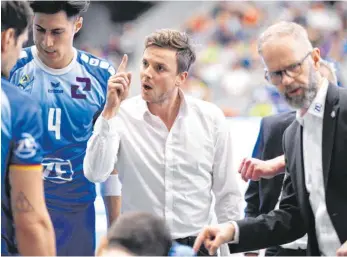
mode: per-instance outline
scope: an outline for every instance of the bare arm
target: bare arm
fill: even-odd
[[[109,228],[116,219],[117,219],[120,214],[121,210],[121,196],[107,195],[103,195],[103,199],[105,207],[108,220],[108,226]],[[118,172],[115,168],[111,174],[112,175],[118,174]]]
[[[103,200],[104,202],[108,220],[108,226],[109,228],[116,219],[117,219],[120,214],[121,204],[121,196],[103,196]]]
[[[26,166],[22,165],[11,165],[10,170],[11,198],[11,202],[14,220],[17,241],[20,254],[26,256],[33,255],[56,256],[55,236],[53,226],[45,204],[41,165]]]

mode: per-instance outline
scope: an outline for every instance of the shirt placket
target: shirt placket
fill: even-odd
[[[173,174],[174,168],[173,162],[174,164],[173,142],[173,134],[174,133],[170,132],[167,137],[167,139],[165,145],[165,176],[164,180],[165,188],[165,201],[164,214],[166,222],[170,229],[174,228],[173,227],[173,207],[174,203],[173,194],[173,184],[174,178]]]

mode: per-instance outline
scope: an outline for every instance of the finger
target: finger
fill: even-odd
[[[260,178],[262,178],[261,171],[259,168],[256,168],[254,167],[252,174],[250,179],[254,181],[259,181]]]
[[[109,86],[108,90],[108,94],[109,92],[110,94],[116,92],[117,92],[117,95],[120,96],[124,93],[124,88],[123,84],[119,83],[115,83],[115,84]]]
[[[128,94],[129,90],[129,83],[125,88],[124,86],[124,91],[123,95],[125,98]]]
[[[130,86],[132,78],[132,73],[130,72],[128,72],[127,75],[129,82],[129,86]]]
[[[204,242],[204,245],[207,250],[209,250],[211,248],[212,244],[212,240],[208,239],[207,238]]]
[[[247,172],[250,164],[251,164],[251,161],[248,159],[247,158],[242,169],[241,174],[242,179],[247,182],[246,175]]]
[[[347,256],[347,250],[344,250],[340,249],[336,252],[336,256]]]
[[[112,86],[112,84],[114,85],[121,84],[126,87],[128,86],[128,84],[125,78],[123,77],[119,77],[113,81],[110,81]]]
[[[245,179],[248,181],[248,180],[252,179],[252,178],[254,171],[254,166],[255,166],[254,164],[250,164],[245,175]]]
[[[238,173],[241,173],[243,167],[245,162],[246,158],[243,158],[242,162],[240,164],[238,169]]]
[[[117,74],[119,72],[125,72],[127,67],[128,59],[128,58],[127,54],[124,54],[120,65],[119,66],[117,70]]]
[[[205,240],[205,239],[209,238],[209,228],[206,228],[201,232],[200,233],[196,239],[194,244],[193,249],[196,252],[198,252],[202,244]]]
[[[120,72],[122,73],[117,73],[116,75],[109,78],[109,82],[116,82],[119,78],[123,78],[129,85],[129,83],[130,82],[128,76],[126,72]]]
[[[209,250],[210,255],[215,255],[219,247],[223,244],[223,240],[221,236],[217,236],[213,241]]]

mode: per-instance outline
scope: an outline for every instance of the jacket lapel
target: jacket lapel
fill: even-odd
[[[333,85],[329,85],[328,89],[327,94],[324,113],[323,127],[322,144],[322,156],[324,183],[325,189],[326,191],[329,174],[334,141],[336,124],[339,106],[338,105],[338,88]]]
[[[305,218],[309,217],[309,212],[308,193],[306,189],[304,166],[302,142],[302,135],[303,129],[299,122],[296,122],[295,135],[293,135],[294,141],[293,139],[294,144],[293,148],[295,153],[295,170],[296,171],[291,174],[295,180],[296,182],[299,202],[303,209],[306,214],[307,215],[304,215]],[[309,220],[306,221],[309,222]]]

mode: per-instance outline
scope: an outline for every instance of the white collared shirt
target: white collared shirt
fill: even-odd
[[[128,99],[121,104],[120,110],[115,117],[107,121],[101,115],[97,120],[93,134],[88,143],[86,156],[84,160],[84,171],[87,178],[95,183],[105,181],[114,168],[118,170],[120,179],[122,183],[122,212],[135,211],[143,211],[155,214],[164,218],[171,231],[174,238],[179,238],[197,235],[205,225],[210,224],[213,216],[213,194],[215,198],[215,212],[219,223],[241,218],[242,195],[238,185],[236,171],[232,169],[230,131],[222,111],[213,104],[186,96],[180,91],[182,101],[178,115],[170,131],[158,117],[151,114],[145,101],[139,96]]]
[[[315,219],[316,233],[320,250],[323,255],[330,256],[335,256],[337,250],[341,245],[340,241],[327,211],[323,173],[322,154],[322,145],[323,123],[324,111],[326,98],[328,87],[328,82],[325,78],[316,96],[316,97],[303,117],[300,117],[299,112],[297,112],[297,120],[303,127],[303,155],[304,159],[305,181],[306,188],[309,194],[309,199]]]
[[[309,194],[309,200],[311,205],[315,220],[316,234],[321,254],[328,256],[335,256],[337,250],[341,245],[339,238],[328,214],[325,199],[324,181],[323,177],[322,150],[323,121],[325,104],[328,87],[328,82],[324,77],[321,86],[316,96],[305,115],[302,118],[299,111],[297,112],[296,117],[298,121],[303,127],[303,150],[305,177],[305,182],[306,188]],[[235,232],[234,239],[228,243],[238,244],[240,231],[236,222],[231,221],[235,228]]]

